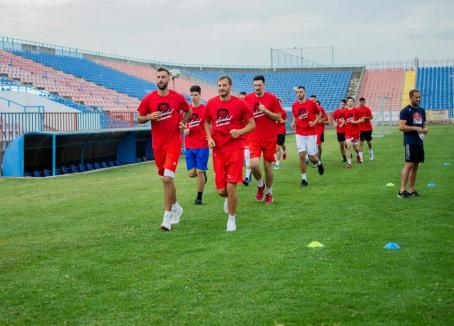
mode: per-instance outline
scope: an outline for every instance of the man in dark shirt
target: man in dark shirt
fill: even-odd
[[[401,172],[401,180],[400,189],[397,195],[398,198],[408,198],[414,196],[419,196],[418,192],[415,189],[415,184],[419,163],[424,162],[424,154],[423,141],[425,136],[428,132],[428,128],[426,126],[426,119],[425,110],[420,107],[421,93],[419,90],[414,89],[409,92],[410,104],[403,108],[400,112],[399,128],[403,133],[403,142],[405,149],[405,161],[404,166]],[[408,182],[408,192],[406,188]]]

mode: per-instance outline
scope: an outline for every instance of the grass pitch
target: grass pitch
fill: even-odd
[[[342,165],[335,136],[330,130],[324,148],[325,176],[318,176],[316,169],[308,168],[308,188],[301,187],[293,135],[287,138],[288,158],[275,173],[274,204],[267,206],[255,201],[255,186],[239,186],[240,199],[236,233],[226,233],[222,199],[217,196],[211,170],[203,207],[194,206],[195,180],[186,177],[184,160],[180,161],[176,179],[178,200],[185,210],[181,223],[168,234],[159,230],[162,214],[162,187],[151,163],[92,173],[45,179],[0,179],[0,324],[5,325],[253,325],[333,325],[400,325],[405,324],[454,325],[453,273],[454,161],[454,128],[450,126],[432,126],[425,143],[426,161],[420,168],[416,186],[422,197],[402,200],[396,198],[403,161],[402,134],[396,130],[382,138],[374,138],[376,160],[365,162],[348,170]],[[401,249],[393,252],[382,247],[390,241],[399,243]],[[314,239],[324,244],[325,248],[311,249],[306,246]],[[435,182],[436,188],[426,188],[427,182]],[[385,187],[391,181],[397,187]]]

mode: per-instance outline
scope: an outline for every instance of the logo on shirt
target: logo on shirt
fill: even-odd
[[[170,118],[172,115],[172,111],[173,111],[170,107],[170,106],[167,102],[163,102],[158,104],[157,109],[160,113],[160,118],[159,116],[158,121],[164,120]]]
[[[300,108],[298,112],[298,118],[301,120],[307,119],[308,115],[308,113],[306,109],[304,108]]]
[[[200,125],[201,119],[200,119],[198,114],[197,113],[193,113],[190,120],[189,120],[188,124],[189,128],[192,128],[197,126]]]
[[[420,113],[419,112],[415,112],[412,117],[413,119],[413,124],[418,125],[422,125],[423,123],[422,117]]]
[[[350,123],[353,121],[354,114],[352,113],[347,113],[347,117],[346,121]]]
[[[254,106],[254,110],[253,114],[254,118],[258,118],[259,117],[264,116],[265,112],[259,109],[260,103],[255,103]]]
[[[227,109],[223,108],[219,108],[217,112],[217,117],[215,125],[218,127],[230,124],[231,118]]]

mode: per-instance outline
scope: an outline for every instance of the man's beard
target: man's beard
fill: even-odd
[[[158,82],[157,87],[161,90],[165,90],[167,88],[168,84],[168,83],[163,84],[165,85],[160,85]]]

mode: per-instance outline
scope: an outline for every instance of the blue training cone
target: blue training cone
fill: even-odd
[[[445,162],[444,161],[443,166],[448,167],[452,164],[449,162]]]
[[[400,248],[400,246],[396,243],[392,242],[387,243],[384,247],[384,249],[395,250],[401,249]]]

